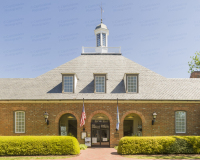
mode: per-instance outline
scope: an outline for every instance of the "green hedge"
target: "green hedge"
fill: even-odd
[[[118,148],[118,153],[126,155],[131,154],[181,154],[179,153],[185,154],[192,153],[199,154],[200,152],[200,136],[165,136],[161,137],[124,137],[120,140]]]
[[[76,138],[69,136],[0,136],[0,156],[13,155],[17,156],[26,155],[75,155],[80,153],[80,150],[79,143]]]
[[[87,148],[88,147],[84,144],[80,144],[79,147],[80,145],[80,150],[86,150]]]

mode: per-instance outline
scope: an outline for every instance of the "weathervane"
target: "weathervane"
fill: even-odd
[[[101,3],[101,7],[100,5],[101,11],[101,24],[102,22],[102,12],[104,12],[104,10],[102,8],[102,1]]]

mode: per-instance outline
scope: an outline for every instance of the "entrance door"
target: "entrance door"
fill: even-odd
[[[92,120],[91,127],[92,134],[91,135],[91,146],[94,147],[110,147],[110,125],[108,120]]]
[[[124,120],[124,126],[123,124],[124,132],[124,136],[133,136],[133,132],[134,134],[133,129],[133,120]]]
[[[73,115],[69,113],[62,115],[59,121],[59,131],[61,136],[73,136],[77,138],[77,121],[74,115]]]

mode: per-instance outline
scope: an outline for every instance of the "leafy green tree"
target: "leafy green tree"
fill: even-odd
[[[192,56],[189,58],[193,59],[189,62],[188,61],[189,69],[188,73],[191,73],[195,71],[200,71],[200,52],[196,52],[195,55],[196,56]]]

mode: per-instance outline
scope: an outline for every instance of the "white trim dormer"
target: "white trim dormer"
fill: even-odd
[[[139,74],[137,73],[125,73],[124,76],[124,84],[126,93],[138,93],[139,91]]]
[[[77,84],[78,77],[77,76],[75,73],[61,73],[62,75],[62,93],[75,93]]]
[[[107,82],[106,84],[107,80],[107,74],[105,73],[95,73],[93,74],[94,78],[94,93],[106,93],[107,89]]]

